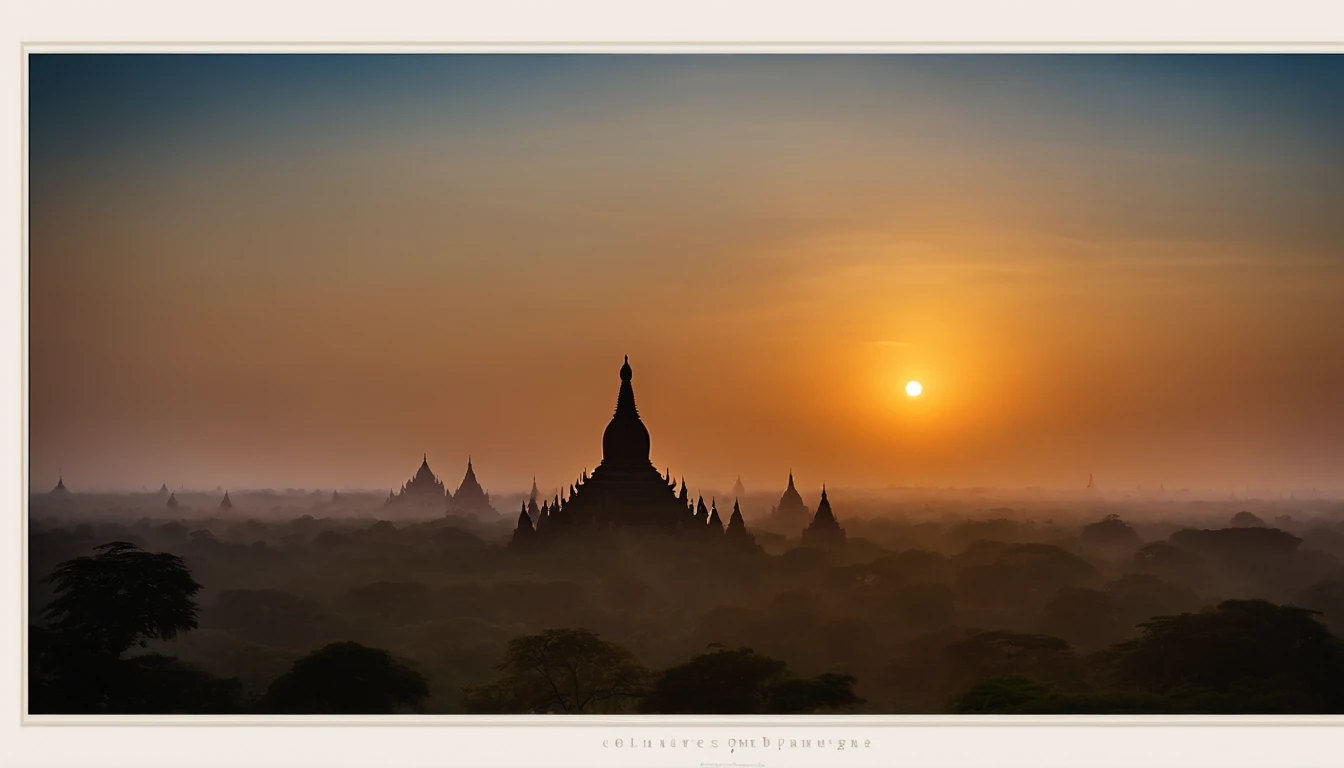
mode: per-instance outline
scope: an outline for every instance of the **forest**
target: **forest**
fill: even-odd
[[[917,498],[833,492],[834,510],[849,534],[843,547],[802,547],[797,532],[767,530],[764,498],[746,504],[754,548],[632,530],[568,537],[541,548],[508,547],[513,519],[388,511],[375,495],[286,492],[236,493],[226,511],[211,494],[182,495],[183,506],[169,510],[152,494],[80,494],[60,501],[34,495],[29,516],[29,711],[34,714],[229,714],[536,713],[565,714],[1092,713],[1339,713],[1344,707],[1344,572],[1344,503],[1327,500],[1199,500],[1180,495],[1091,498],[952,492]]]

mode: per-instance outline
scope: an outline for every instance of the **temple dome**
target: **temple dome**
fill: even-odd
[[[616,410],[603,435],[603,464],[621,466],[642,466],[650,464],[650,436],[637,411],[631,382],[632,372],[627,356],[620,370],[621,383]]]

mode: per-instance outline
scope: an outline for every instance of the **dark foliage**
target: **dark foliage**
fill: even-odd
[[[136,644],[144,645],[147,639],[172,639],[180,632],[197,628],[197,605],[192,598],[202,587],[193,580],[181,557],[166,553],[149,553],[132,544],[116,541],[96,547],[97,555],[80,557],[61,563],[48,579],[56,585],[56,597],[45,610],[44,615],[52,629],[60,633],[68,642],[79,645],[86,653],[114,657]]]
[[[584,629],[553,629],[534,635],[516,637],[510,641],[504,659],[496,668],[502,675],[486,684],[468,689],[464,702],[470,712],[546,712],[562,714],[621,711],[643,695],[650,675],[629,651]]]
[[[828,673],[813,679],[791,678],[785,662],[759,655],[746,647],[734,650],[720,649],[697,656],[688,662],[665,670],[639,706],[640,712],[672,714],[799,714],[853,707],[863,701],[853,693],[854,676]]]
[[[390,714],[400,711],[419,711],[428,695],[427,681],[421,674],[394,659],[386,650],[370,648],[351,641],[330,644],[296,661],[291,670],[273,681],[259,704],[264,711],[285,714]]]

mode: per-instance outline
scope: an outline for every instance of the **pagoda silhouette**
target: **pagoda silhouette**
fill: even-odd
[[[487,516],[497,516],[498,512],[491,506],[489,495],[482,487],[476,477],[470,456],[465,475],[457,491],[451,494],[449,506],[450,510],[463,513]]]
[[[802,545],[811,547],[826,548],[844,544],[846,540],[846,535],[844,530],[839,524],[832,511],[824,485],[816,514],[811,523],[802,532]]]
[[[738,500],[735,498],[731,517],[725,532],[725,540],[737,547],[748,550],[758,549],[753,535],[746,529],[745,522],[740,510]]]
[[[779,502],[771,511],[767,519],[767,523],[772,529],[780,531],[795,531],[808,524],[810,519],[810,512],[796,488],[793,475],[790,470],[787,486]]]
[[[58,483],[49,493],[48,495],[62,497],[71,495],[71,493],[63,482],[63,475],[58,475]]]
[[[432,503],[436,507],[441,506],[444,500],[448,498],[448,493],[443,483],[434,475],[427,462],[427,454],[424,454],[422,463],[414,476],[402,486],[400,490],[390,491],[385,503],[390,504],[411,502]]]
[[[225,509],[229,509],[233,508],[233,504],[230,499],[228,492],[226,491],[220,504],[218,508]]]
[[[708,509],[701,497],[696,505],[691,505],[684,477],[679,491],[670,471],[660,474],[650,460],[651,438],[637,410],[632,384],[633,372],[627,356],[619,372],[620,384],[615,411],[602,436],[602,460],[590,475],[585,469],[565,493],[556,495],[533,512],[531,504],[525,504],[520,512],[513,542],[518,544],[534,540],[543,541],[585,530],[639,529],[644,530],[687,531],[723,540],[727,535],[715,503]],[[739,511],[734,518],[745,534]],[[742,535],[735,530],[734,537]]]

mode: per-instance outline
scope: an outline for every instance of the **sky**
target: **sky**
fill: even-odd
[[[105,55],[35,54],[29,59],[29,413],[31,485],[40,491],[63,477],[72,490],[159,488],[394,488],[411,476],[422,457],[454,488],[469,456],[488,491],[558,487],[597,465],[627,354],[656,465],[700,488],[781,488],[791,469],[801,486],[1082,487],[1091,473],[1101,488],[1333,488],[1344,482],[1344,57],[1323,55]],[[923,382],[921,398],[904,395],[908,380]]]

